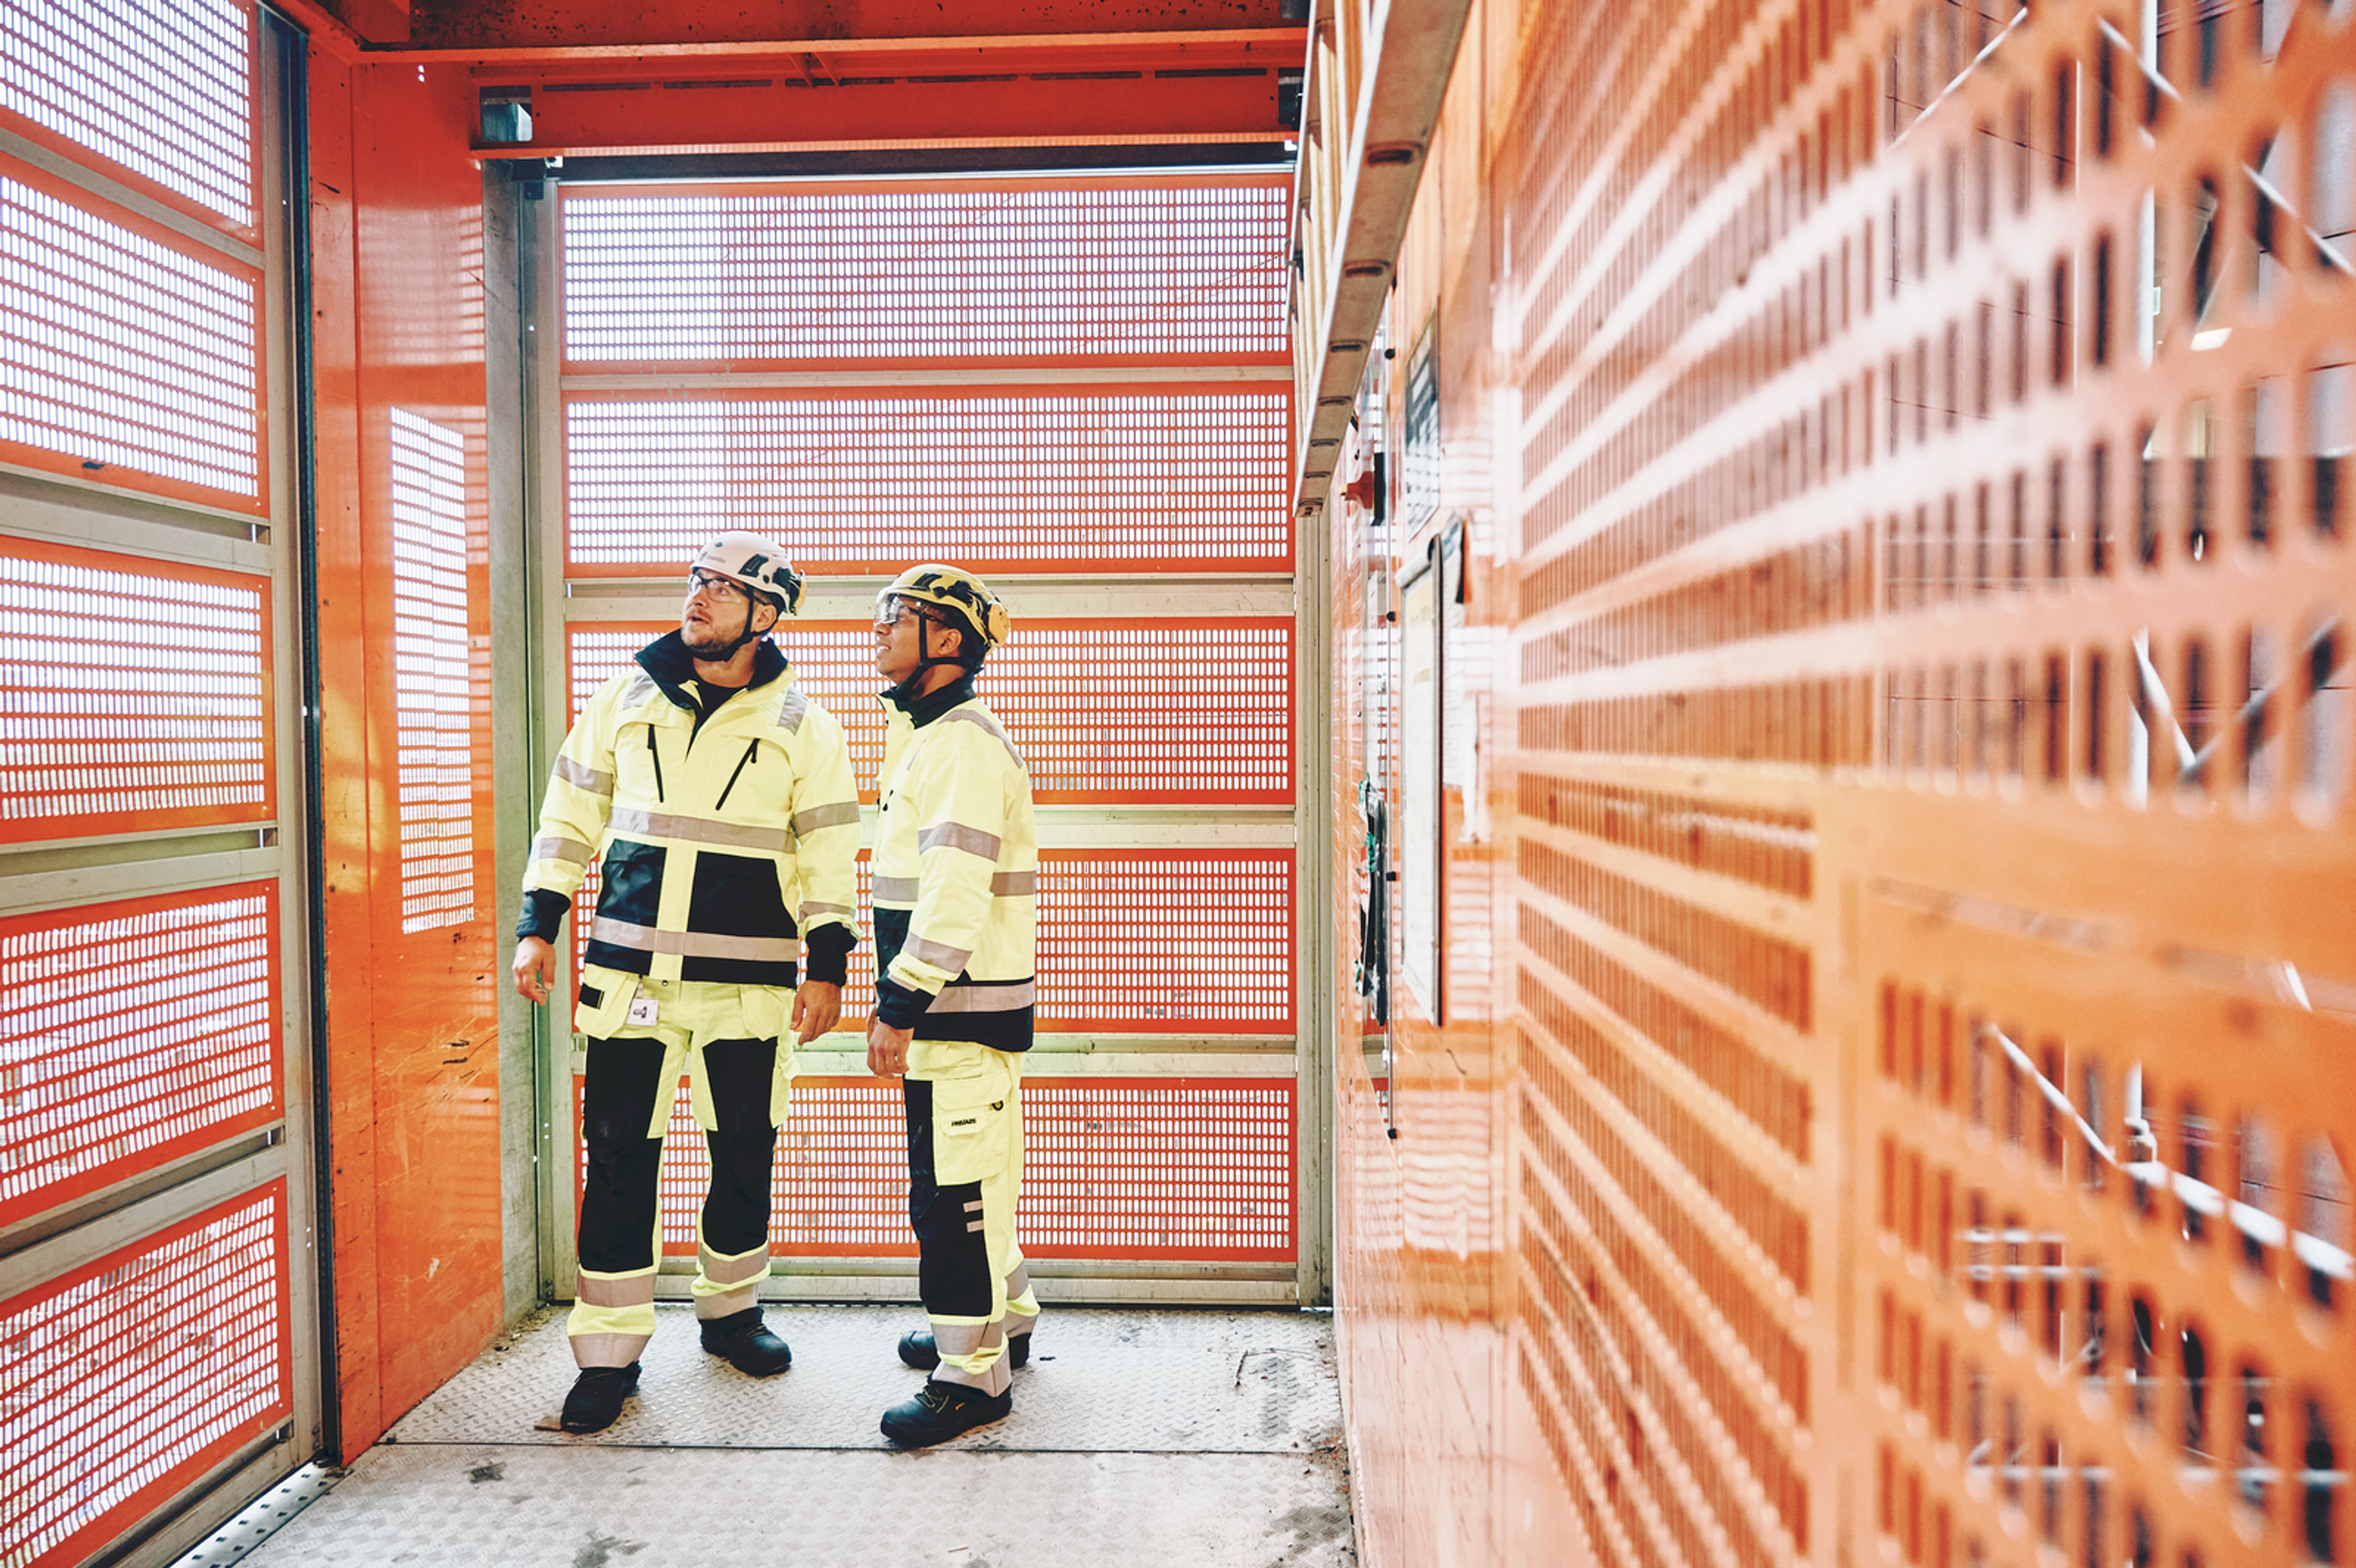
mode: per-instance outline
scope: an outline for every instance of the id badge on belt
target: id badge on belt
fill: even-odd
[[[628,1025],[643,1027],[655,1025],[659,1019],[659,1004],[655,998],[642,995],[633,999],[627,1010],[626,1018]]]

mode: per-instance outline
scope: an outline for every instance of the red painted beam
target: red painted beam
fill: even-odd
[[[416,48],[480,55],[487,51],[658,45],[756,45],[778,39],[915,39],[948,34],[1043,37],[1280,27],[1287,25],[1281,0],[963,0],[947,7],[931,0],[367,0],[379,5],[400,3],[412,13],[408,42]],[[1295,34],[1303,34],[1305,16],[1290,24]]]
[[[816,61],[766,74],[664,80],[647,74],[619,82],[540,82],[530,93],[534,136],[529,143],[477,146],[484,157],[613,155],[651,150],[771,152],[830,145],[991,144],[1280,140],[1290,134],[1278,120],[1278,62],[1267,56],[1265,64],[1108,67],[1063,71],[938,70],[900,76],[876,72],[864,61],[853,72]]]

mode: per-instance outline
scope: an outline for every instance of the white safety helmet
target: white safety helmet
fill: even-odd
[[[777,606],[781,617],[797,614],[804,592],[804,578],[795,569],[783,547],[771,538],[745,531],[731,531],[721,534],[698,555],[691,569],[723,577],[768,599]]]

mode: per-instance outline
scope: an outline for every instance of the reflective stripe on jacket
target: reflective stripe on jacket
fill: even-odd
[[[855,785],[840,722],[801,693],[785,659],[766,643],[757,647],[753,682],[698,723],[692,662],[674,632],[639,653],[637,667],[601,687],[576,720],[554,763],[523,884],[527,894],[574,895],[593,858],[601,858],[601,890],[585,954],[586,962],[662,979],[795,986],[805,935],[846,952],[855,933],[855,861],[861,833]]]
[[[890,702],[873,880],[877,961],[878,1019],[925,1040],[972,1041],[1012,1052],[1032,1045],[1036,925],[1036,838],[1028,769],[997,721],[965,680],[901,709]]]

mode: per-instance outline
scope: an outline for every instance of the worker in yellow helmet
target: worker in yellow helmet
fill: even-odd
[[[975,671],[1009,634],[1008,612],[978,576],[952,566],[925,565],[907,570],[879,596],[874,633],[888,720],[873,871],[878,1001],[867,1034],[870,1071],[904,1079],[912,1223],[919,1246],[919,1290],[930,1327],[900,1340],[901,1360],[934,1373],[916,1397],[884,1413],[883,1433],[904,1446],[937,1443],[1010,1413],[1012,1368],[1023,1365],[1040,1307],[1014,1234],[1022,1168],[1021,1062],[1033,1040],[1036,853],[1031,782],[1022,757],[974,689]]]
[[[568,1328],[579,1373],[560,1417],[565,1431],[592,1432],[613,1424],[637,1382],[639,1354],[651,1336],[660,1243],[657,1186],[661,1147],[682,1071],[711,1154],[711,1184],[699,1223],[699,1271],[692,1285],[703,1348],[751,1376],[775,1375],[790,1365],[789,1347],[764,1325],[756,1290],[768,1275],[771,1164],[794,1073],[788,1027],[802,1045],[834,1027],[855,932],[855,861],[861,832],[856,789],[841,724],[807,697],[766,634],[799,607],[803,581],[776,541],[747,532],[722,533],[692,563],[680,628],[656,641],[589,699],[555,760],[527,874],[512,973],[519,993],[544,1003],[554,977],[552,941],[593,858],[602,859],[600,898],[587,941],[573,1025],[588,1040],[582,1115],[586,1158],[578,1235],[578,1288]]]

